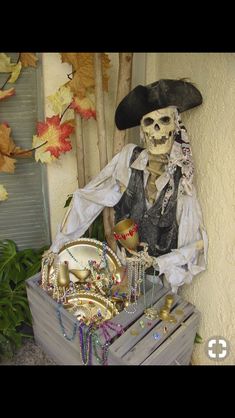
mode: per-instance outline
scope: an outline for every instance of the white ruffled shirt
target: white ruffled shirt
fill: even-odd
[[[131,156],[136,144],[127,144],[94,179],[87,184],[84,188],[76,190],[73,196],[72,205],[68,215],[65,231],[60,226],[50,249],[56,253],[68,241],[75,240],[83,235],[88,228],[105,207],[112,207],[116,205],[122,196],[120,185],[128,186],[131,173],[131,167],[144,171],[144,185],[146,186],[149,174],[149,172],[146,168],[148,161],[148,153],[146,149],[142,151],[130,168],[129,164]],[[155,258],[155,265],[158,269],[160,274],[164,273],[166,279],[169,283],[173,292],[177,292],[178,287],[191,282],[193,277],[202,271],[206,268],[206,259],[208,244],[207,235],[203,223],[201,209],[196,196],[196,192],[192,183],[188,184],[182,176],[179,183],[177,202],[177,211],[176,215],[178,226],[178,248],[173,250],[169,253]],[[171,162],[182,167],[182,156],[180,152],[180,146],[175,142],[172,148],[168,168]],[[158,199],[160,193],[170,179],[170,170],[166,170],[156,181],[157,192],[156,199]],[[203,240],[204,249],[199,250],[197,243],[199,240]]]

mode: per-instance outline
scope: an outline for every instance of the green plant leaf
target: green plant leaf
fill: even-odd
[[[11,356],[15,349],[19,347],[22,343],[22,337],[26,336],[20,332],[19,328],[23,322],[31,326],[32,321],[31,314],[28,303],[25,283],[25,279],[39,272],[41,268],[41,261],[42,255],[49,246],[44,246],[38,250],[30,249],[25,249],[19,252],[15,243],[11,240],[2,240],[0,243],[0,358],[7,356]]]
[[[68,207],[69,206],[71,201],[73,197],[73,195],[68,195],[68,196],[65,203],[64,208]]]
[[[194,343],[198,343],[199,344],[203,343],[203,339],[197,332],[195,338]]]
[[[12,240],[5,240],[0,242],[0,281],[5,277],[3,276],[9,272],[9,269],[12,264],[15,268],[14,260],[16,256],[17,252],[16,245]]]

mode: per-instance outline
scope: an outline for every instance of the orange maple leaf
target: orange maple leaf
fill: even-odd
[[[79,99],[83,99],[86,95],[88,91],[93,93],[95,86],[94,61],[94,53],[61,53],[62,62],[67,62],[72,65],[75,71],[73,78],[68,84],[73,92]],[[108,92],[108,78],[109,78],[107,70],[110,68],[110,61],[107,54],[102,53],[102,65],[103,85],[103,89]]]
[[[82,99],[78,99],[80,98],[75,96],[70,106],[70,108],[74,109],[76,113],[80,114],[80,116],[87,120],[87,119],[92,118],[96,119],[96,113],[95,106],[93,102],[90,98],[86,97]]]
[[[13,88],[9,88],[11,89],[4,90],[0,90],[0,100],[2,100],[15,94],[15,89]]]
[[[73,133],[74,129],[70,122],[65,122],[61,124],[61,120],[59,116],[60,115],[56,115],[51,117],[46,117],[46,123],[38,122],[37,127],[37,135],[42,141],[47,143],[44,149],[45,151],[49,151],[55,158],[59,157],[61,153],[69,152],[72,148],[71,142],[67,138]]]
[[[0,172],[14,173],[16,159],[15,161],[14,157],[28,157],[32,155],[31,151],[21,149],[21,148],[16,146],[14,142],[10,136],[11,132],[11,128],[6,124],[0,124]]]
[[[35,55],[34,53],[20,53],[20,60],[22,64],[22,67],[27,67],[31,66],[32,67],[36,67],[38,59]]]

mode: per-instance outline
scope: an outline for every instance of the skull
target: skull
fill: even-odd
[[[144,141],[149,153],[154,155],[158,155],[170,153],[173,144],[174,134],[176,127],[175,117],[176,113],[176,108],[172,106],[167,107],[153,111],[143,116],[141,120],[141,127],[144,137]]]

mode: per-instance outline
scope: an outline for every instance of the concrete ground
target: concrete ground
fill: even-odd
[[[27,339],[24,343],[22,347],[18,350],[14,357],[10,360],[6,360],[2,362],[0,362],[0,366],[3,365],[31,365],[29,366],[38,365],[49,365],[47,366],[55,365],[55,363],[49,358],[47,356],[39,346],[35,344],[34,340],[32,339]]]

